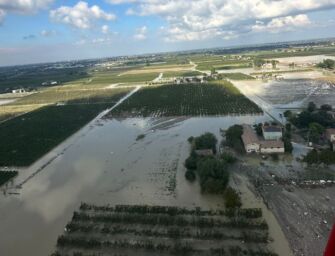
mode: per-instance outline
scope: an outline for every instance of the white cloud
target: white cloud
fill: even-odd
[[[108,21],[117,19],[114,14],[108,13],[102,10],[99,6],[95,5],[89,7],[88,3],[80,0],[77,4],[72,7],[68,6],[62,6],[55,10],[50,11],[50,18],[56,22],[67,24],[80,29],[88,29],[92,27],[95,21],[100,20],[106,20]]]
[[[101,28],[102,33],[104,34],[108,34],[110,31],[109,30],[109,26],[107,25],[103,25]]]
[[[56,31],[54,30],[42,30],[40,33],[41,36],[48,37],[55,35],[56,35]]]
[[[168,41],[193,40],[203,40],[214,36],[228,39],[237,36],[242,33],[246,33],[255,23],[255,21],[261,21],[267,23],[273,19],[280,19],[273,22],[281,22],[281,17],[291,16],[296,18],[296,15],[320,9],[335,8],[335,0],[233,0],[194,0],[190,1],[170,0],[109,0],[110,3],[119,4],[132,2],[133,6],[127,11],[127,15],[139,15],[143,16],[150,15],[161,16],[168,24],[166,31],[166,37]],[[273,23],[271,26],[277,26]]]
[[[142,26],[144,27],[141,27],[136,30],[136,34],[134,35],[134,39],[139,40],[145,40],[147,38],[147,34],[148,30],[146,26]]]
[[[272,33],[277,33],[281,31],[289,31],[299,27],[303,27],[311,24],[311,22],[308,17],[307,15],[303,14],[300,15],[292,16],[281,17],[272,19],[271,21],[266,24],[263,23],[265,22],[259,22],[261,21],[256,22],[256,25],[252,26],[252,31],[257,32],[262,32],[264,31]]]
[[[113,38],[109,36],[107,36],[105,37],[96,38],[90,39],[82,39],[74,43],[74,45],[81,46],[81,45],[98,44],[110,44],[113,40]]]
[[[6,15],[6,13],[2,10],[0,8],[0,26],[2,24]]]
[[[4,20],[6,14],[12,12],[20,14],[28,14],[35,13],[39,10],[45,8],[55,0],[0,0],[0,25]]]
[[[138,0],[107,0],[105,1],[111,4],[118,4],[133,3],[138,2]]]
[[[55,0],[0,0],[0,9],[7,12],[14,12],[29,13],[33,13],[39,10],[40,9],[46,8],[49,4],[53,2]]]

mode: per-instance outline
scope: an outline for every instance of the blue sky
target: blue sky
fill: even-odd
[[[90,1],[68,0],[0,0],[0,65],[9,65],[112,56],[155,52],[174,51],[191,49],[259,43],[330,37],[335,36],[335,0],[278,0],[274,1],[262,0],[96,0]]]

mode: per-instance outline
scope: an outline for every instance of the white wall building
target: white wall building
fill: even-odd
[[[331,142],[335,142],[335,129],[333,128],[329,128],[331,129],[326,129],[326,132],[325,132],[327,139]]]
[[[284,153],[285,152],[284,143],[280,140],[264,140],[266,141],[261,141],[260,148],[260,152],[264,154],[280,153]]]

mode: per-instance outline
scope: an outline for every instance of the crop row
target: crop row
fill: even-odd
[[[89,221],[105,223],[114,223],[135,224],[156,225],[167,226],[171,226],[176,225],[181,227],[190,226],[198,227],[202,228],[221,227],[247,228],[252,229],[268,229],[268,224],[264,221],[253,221],[243,218],[232,218],[227,220],[223,220],[211,218],[201,217],[192,217],[188,218],[181,216],[153,215],[148,214],[146,215],[124,213],[122,214],[97,214],[91,215],[86,213],[82,213],[74,212],[72,220],[75,221]]]
[[[243,249],[239,246],[230,246],[227,248],[222,247],[218,248],[211,248],[207,250],[203,250],[195,249],[190,243],[186,243],[176,242],[173,244],[169,244],[161,242],[156,243],[152,241],[144,240],[146,241],[133,241],[131,242],[127,240],[104,240],[102,241],[98,239],[88,239],[84,237],[74,237],[60,236],[57,241],[58,248],[72,248],[95,249],[107,248],[118,249],[131,249],[137,252],[140,250],[144,250],[150,252],[160,253],[167,252],[171,253],[173,255],[200,255],[209,255],[220,256],[229,255],[233,256],[237,255],[258,256],[276,256],[276,254],[264,249],[259,248],[258,250],[247,249]],[[63,254],[57,252],[51,255],[54,256],[58,256]]]
[[[85,211],[92,210],[96,212],[100,211],[103,212],[129,213],[146,214],[166,214],[171,216],[182,215],[210,216],[219,215],[217,216],[237,217],[254,218],[258,218],[262,217],[262,210],[259,208],[235,209],[217,210],[202,210],[199,206],[193,209],[189,209],[180,207],[172,206],[161,206],[139,205],[122,205],[108,206],[110,205],[103,206],[99,206],[91,204],[82,203],[79,210]]]
[[[232,235],[225,232],[221,230],[215,229],[206,229],[208,230],[199,229],[193,233],[190,229],[181,228],[177,227],[167,228],[163,231],[150,229],[127,228],[119,226],[112,226],[106,225],[100,226],[93,223],[80,223],[72,222],[66,225],[66,229],[68,234],[84,233],[88,233],[91,235],[95,233],[100,234],[118,235],[120,234],[133,235],[143,237],[143,236],[150,237],[155,237],[177,239],[182,239],[189,238],[201,240],[239,240],[247,242],[260,243],[266,243],[268,240],[268,235],[267,231],[263,232],[256,232],[250,231],[246,232],[242,231],[240,235]]]

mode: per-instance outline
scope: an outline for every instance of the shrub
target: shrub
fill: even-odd
[[[235,163],[237,159],[232,154],[225,152],[220,155],[222,156],[220,156],[223,161],[230,164],[233,163]]]
[[[201,188],[203,192],[212,193],[216,194],[223,193],[225,190],[229,180],[229,172],[227,171],[227,167],[225,163],[222,161],[215,159],[210,158],[206,158],[198,162],[198,166],[197,171],[199,175]]]
[[[239,195],[233,188],[229,187],[228,187],[225,192],[224,195],[225,204],[226,208],[240,208],[242,206],[241,199]]]
[[[188,181],[192,182],[195,181],[196,177],[195,172],[191,170],[187,170],[185,173],[185,177]]]

